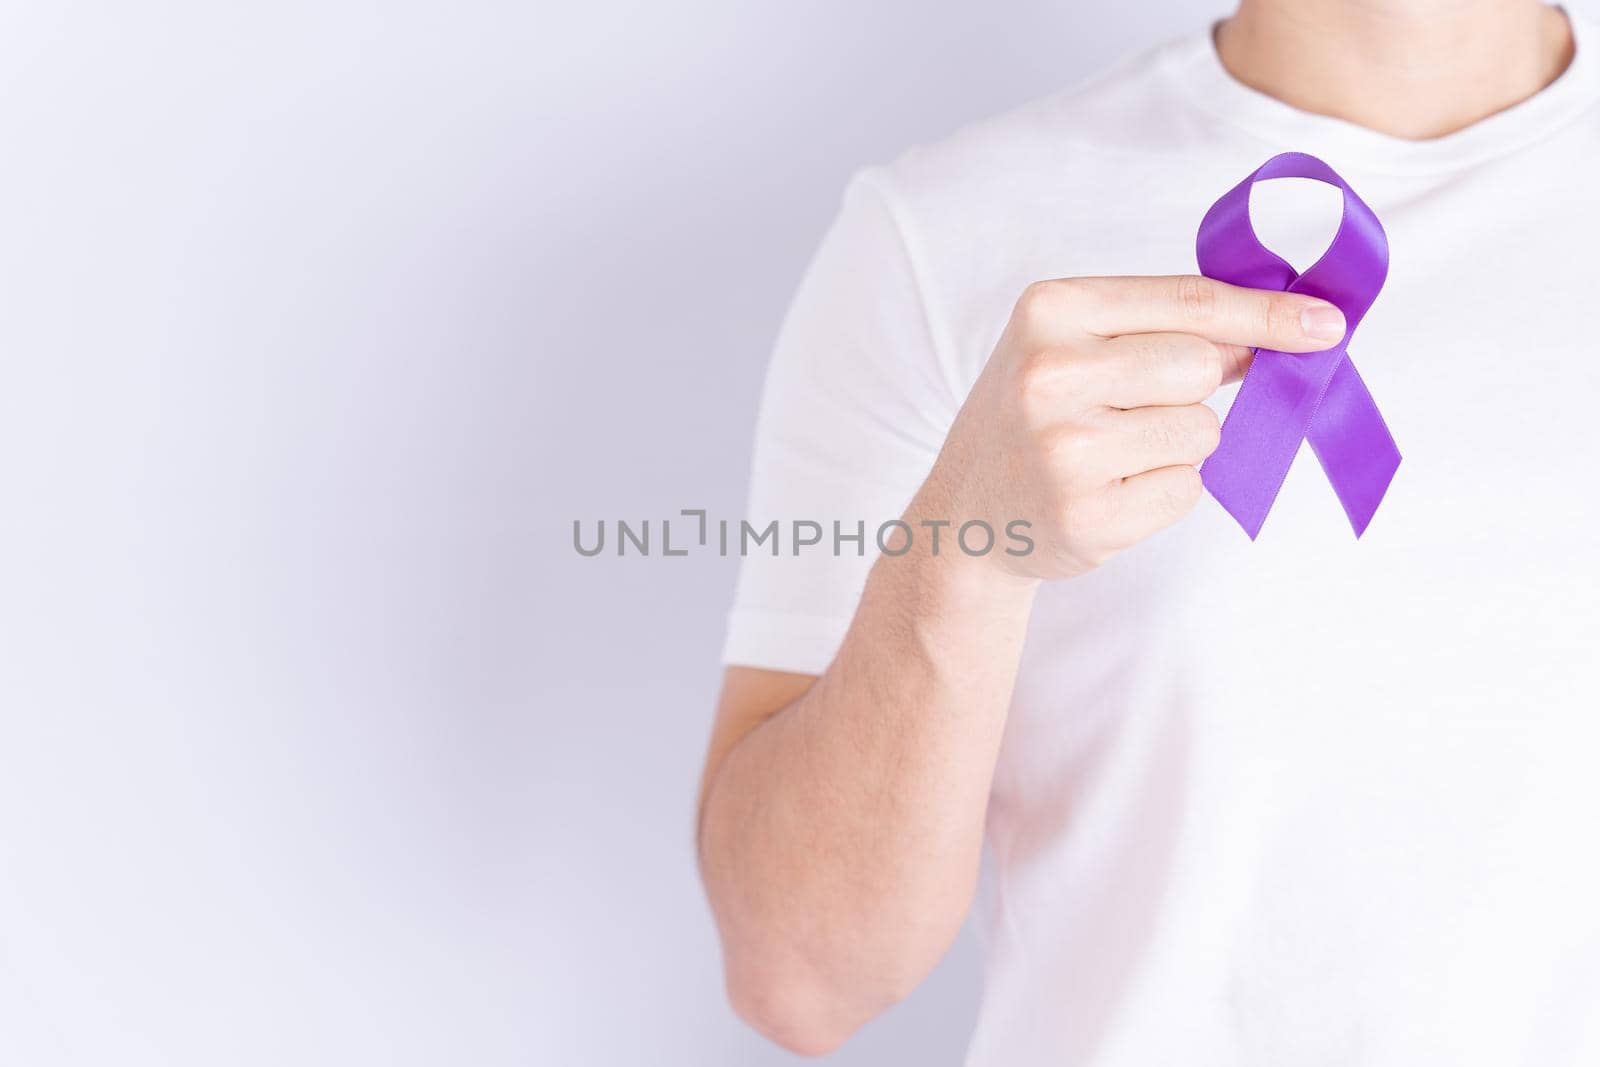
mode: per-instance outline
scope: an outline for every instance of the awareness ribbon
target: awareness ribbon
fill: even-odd
[[[1219,446],[1200,468],[1203,484],[1254,540],[1278,494],[1303,439],[1308,440],[1359,538],[1366,529],[1402,459],[1380,412],[1347,353],[1348,341],[1383,286],[1389,265],[1386,234],[1374,213],[1329,165],[1310,155],[1294,152],[1274,156],[1218,200],[1202,219],[1197,238],[1197,258],[1201,274],[1234,285],[1304,294],[1335,303],[1346,317],[1346,335],[1336,346],[1317,353],[1295,355],[1259,348],[1224,421]],[[1337,232],[1322,258],[1301,274],[1259,242],[1249,217],[1250,190],[1256,181],[1292,177],[1319,180],[1343,191],[1343,215]]]

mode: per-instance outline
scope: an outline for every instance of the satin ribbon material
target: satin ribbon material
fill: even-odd
[[[1197,236],[1197,257],[1201,274],[1235,285],[1299,293],[1327,300],[1343,310],[1347,334],[1336,346],[1313,354],[1290,354],[1259,348],[1222,426],[1220,445],[1199,470],[1205,487],[1255,540],[1303,441],[1308,439],[1358,538],[1366,530],[1402,459],[1380,412],[1347,353],[1348,341],[1384,284],[1389,263],[1386,234],[1374,213],[1329,165],[1303,152],[1275,155],[1217,201],[1203,218]],[[1302,274],[1259,242],[1249,218],[1250,189],[1256,181],[1293,177],[1320,180],[1343,191],[1343,215],[1335,237],[1323,256]]]

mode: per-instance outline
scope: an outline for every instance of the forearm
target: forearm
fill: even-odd
[[[869,578],[856,616],[834,663],[804,696],[748,734],[728,755],[707,793],[701,841],[703,871],[725,943],[730,991],[745,1014],[779,1029],[792,1019],[807,1020],[809,1029],[842,1036],[905,993],[936,963],[963,922],[976,879],[986,804],[1033,596],[1033,583],[1002,573],[990,561],[965,557],[946,535],[937,557],[930,555],[926,529],[919,532],[911,553],[879,559]]]

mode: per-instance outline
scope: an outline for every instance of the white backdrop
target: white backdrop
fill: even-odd
[[[722,1002],[714,936],[693,869],[690,816],[733,560],[578,558],[570,523],[741,509],[756,391],[781,311],[853,168],[1089,75],[1125,53],[1203,25],[1224,0],[742,3],[54,3],[0,6],[0,984],[0,1064],[772,1064],[789,1060],[737,1024]],[[974,952],[965,939],[924,989],[833,1057],[836,1064],[958,1064],[977,992]]]

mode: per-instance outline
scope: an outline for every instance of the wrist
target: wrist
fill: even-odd
[[[927,568],[930,578],[950,584],[953,592],[1013,599],[1024,594],[1030,598],[1040,582],[1024,564],[1036,547],[1032,523],[1019,517],[999,514],[993,507],[971,501],[970,495],[953,489],[937,467],[910,503],[901,520],[914,538],[908,549],[903,544],[904,556]]]
[[[928,537],[902,555],[883,554],[875,565],[863,603],[875,602],[869,613],[888,624],[877,631],[905,654],[925,664],[932,673],[960,686],[1020,654],[1038,583],[1009,572],[987,560],[969,557],[941,543],[936,553]]]
[[[1007,537],[1005,525],[978,518],[946,503],[947,497],[930,484],[916,497],[901,518],[902,526],[874,567],[895,589],[917,629],[943,628],[955,636],[968,636],[975,627],[1002,626],[1026,621],[1039,583],[1038,579],[1010,568],[1005,552],[1020,553],[1026,545]]]

